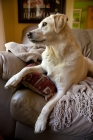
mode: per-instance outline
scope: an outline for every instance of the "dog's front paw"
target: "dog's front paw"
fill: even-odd
[[[17,74],[15,75],[11,78],[9,79],[7,83],[6,83],[4,87],[5,87],[5,89],[12,87],[16,87],[21,80],[20,79]]]
[[[46,119],[42,118],[44,117],[39,116],[36,122],[35,127],[35,133],[39,133],[45,130],[46,128],[46,123],[47,123]]]

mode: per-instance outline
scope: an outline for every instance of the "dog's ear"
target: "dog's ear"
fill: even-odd
[[[57,14],[52,16],[54,19],[54,28],[56,33],[59,33],[64,27],[68,20],[67,16],[63,14]]]

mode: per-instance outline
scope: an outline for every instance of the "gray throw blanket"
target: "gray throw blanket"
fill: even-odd
[[[86,116],[89,122],[93,122],[93,78],[89,77],[86,77],[86,79],[82,81],[78,84],[75,85],[75,84],[71,86],[71,88],[67,91],[66,95],[63,96],[57,103],[52,112],[50,116],[50,121],[49,125],[51,126],[54,131],[62,130],[62,128],[67,127],[69,127],[71,125],[73,109],[74,108],[77,113],[82,116]]]
[[[45,45],[40,45],[32,43],[32,42],[28,44],[19,44],[14,42],[10,42],[5,44],[6,50],[7,51],[13,52],[12,53],[23,61],[26,62],[30,62],[28,61],[33,60],[35,63],[38,59],[39,60],[43,59],[41,57],[42,52],[45,50]]]

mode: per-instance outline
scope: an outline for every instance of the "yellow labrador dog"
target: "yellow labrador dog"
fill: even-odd
[[[66,15],[62,14],[57,14],[55,15],[51,15],[43,20],[38,26],[38,28],[34,30],[29,32],[27,35],[31,42],[40,43],[46,44],[46,48],[42,55],[42,62],[40,65],[31,67],[27,67],[23,68],[20,72],[15,75],[6,83],[5,88],[13,87],[17,86],[17,85],[25,75],[34,71],[35,72],[43,73],[47,72],[47,74],[49,77],[55,84],[57,88],[57,92],[43,108],[36,122],[35,127],[35,131],[36,133],[44,131],[46,128],[47,121],[49,114],[57,102],[66,92],[70,87],[73,84],[75,84],[79,82],[85,78],[87,74],[88,70],[93,72],[93,63],[90,59],[83,56],[80,49],[75,40],[72,32],[70,28],[67,23],[68,18],[67,17]]]

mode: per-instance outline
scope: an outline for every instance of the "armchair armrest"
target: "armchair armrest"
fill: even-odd
[[[43,96],[40,95],[36,93],[29,89],[19,89],[21,90],[17,90],[15,94],[13,96],[10,103],[10,111],[13,118],[19,122],[23,123],[24,124],[29,126],[34,127],[36,121],[42,109],[46,102]]]
[[[26,66],[26,63],[21,60],[15,56],[10,52],[2,51],[0,51],[0,77],[1,77],[5,80],[7,80],[15,74],[19,72],[22,68]]]

